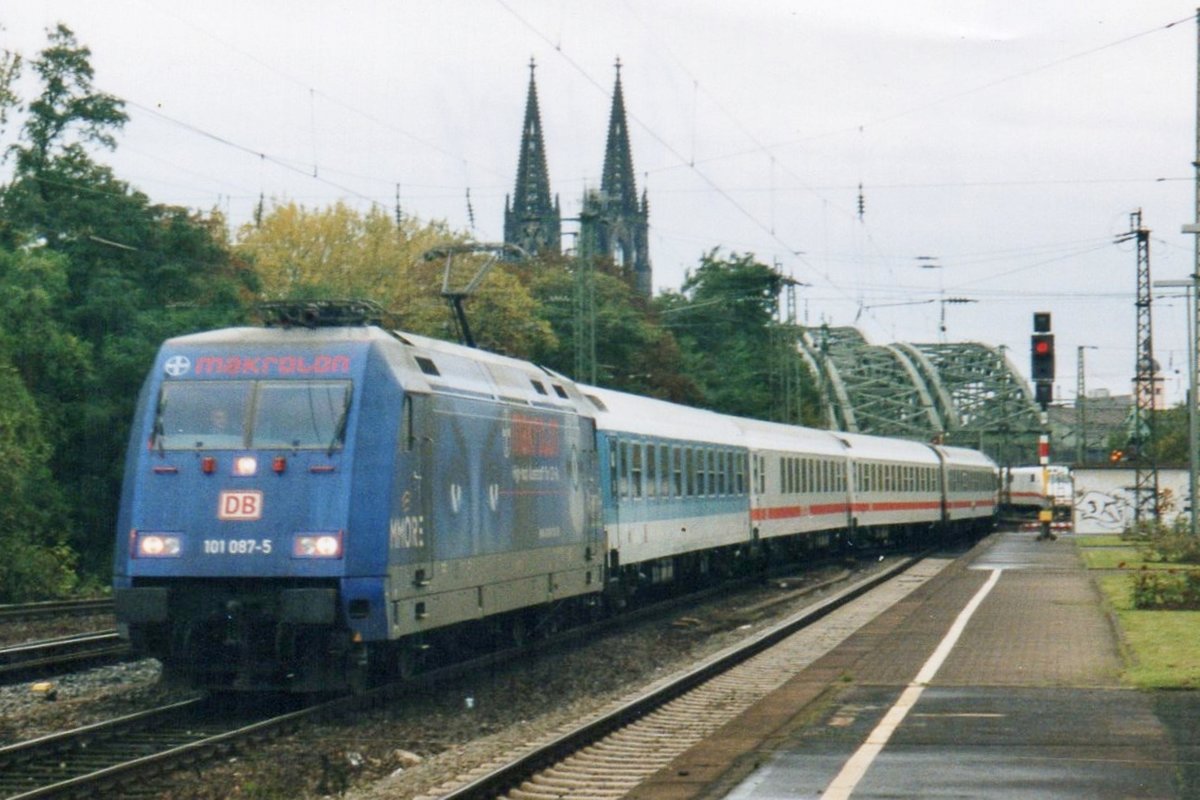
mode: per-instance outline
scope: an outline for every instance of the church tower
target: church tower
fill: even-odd
[[[616,75],[600,189],[584,194],[580,226],[581,256],[608,256],[641,295],[648,297],[652,294],[652,277],[648,245],[648,200],[644,193],[639,201],[635,181],[620,74],[620,60],[616,64]]]
[[[510,198],[506,195],[504,230],[504,243],[518,245],[531,255],[561,253],[561,216],[557,197],[551,197],[545,147],[534,75],[535,63],[530,59],[530,77],[514,195]]]

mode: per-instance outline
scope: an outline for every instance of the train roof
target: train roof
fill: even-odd
[[[369,326],[316,328],[294,327],[289,328],[247,326],[217,329],[173,337],[164,342],[164,347],[174,346],[213,345],[272,345],[299,341],[348,343],[390,339],[390,335],[381,329]]]
[[[423,379],[434,392],[485,397],[511,403],[570,411],[592,417],[592,405],[585,400],[574,382],[562,375],[528,361],[405,332],[395,331],[391,334],[408,348]]]
[[[845,457],[847,450],[845,444],[838,439],[838,435],[830,431],[745,418],[736,418],[736,423],[744,432],[746,446],[756,450],[781,450],[804,454],[834,457]]]
[[[745,447],[743,432],[733,417],[710,411],[680,405],[669,402],[581,384],[579,389],[592,405],[595,411],[597,429],[614,432]]]
[[[937,449],[942,453],[948,465],[970,467],[986,467],[993,470],[997,470],[998,466],[990,457],[979,451],[963,447],[943,445],[938,445]]]
[[[837,432],[833,434],[847,446],[851,458],[855,460],[874,459],[888,461],[899,461],[915,465],[937,466],[940,462],[931,446],[923,442],[862,434]]]

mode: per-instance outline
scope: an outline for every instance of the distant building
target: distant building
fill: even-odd
[[[618,60],[600,188],[584,192],[581,208],[577,257],[610,260],[638,292],[648,297],[652,294],[652,274],[648,243],[648,200],[645,193],[638,197],[628,133],[627,120]],[[561,252],[561,214],[557,195],[552,199],[532,61],[515,192],[510,201],[506,197],[505,220],[505,242],[518,245],[531,254]]]
[[[1110,455],[1110,442],[1114,437],[1121,441],[1127,435],[1134,403],[1133,395],[1112,395],[1105,389],[1088,392],[1083,404],[1084,429],[1080,432],[1077,402],[1069,405],[1053,405],[1048,408],[1052,447],[1051,458],[1052,463],[1074,463],[1079,450],[1080,434],[1083,442],[1083,463],[1107,463]]]

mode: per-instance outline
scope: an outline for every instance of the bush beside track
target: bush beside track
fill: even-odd
[[[1195,575],[1198,569],[1181,568],[1180,564],[1162,561],[1156,553],[1141,546],[1143,542],[1113,535],[1081,537],[1074,541],[1087,567],[1098,572],[1097,584],[1103,593],[1118,630],[1126,664],[1122,679],[1129,685],[1144,689],[1200,689],[1200,609],[1170,607],[1172,603],[1145,606],[1156,594],[1164,598],[1175,596],[1173,591],[1164,594],[1152,588],[1176,582],[1186,586],[1189,573]]]

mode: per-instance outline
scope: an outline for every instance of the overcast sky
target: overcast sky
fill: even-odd
[[[513,190],[530,59],[534,58],[552,187],[568,217],[576,215],[583,189],[599,185],[616,58],[620,59],[638,189],[648,192],[655,289],[676,289],[706,250],[750,253],[802,282],[798,312],[808,324],[858,325],[872,343],[970,341],[1007,346],[1012,363],[1027,377],[1032,312],[1050,311],[1058,343],[1057,397],[1075,398],[1077,347],[1087,346],[1087,388],[1128,394],[1134,368],[1136,255],[1133,243],[1117,243],[1139,207],[1150,234],[1153,279],[1182,279],[1194,269],[1193,242],[1179,228],[1195,218],[1197,32],[1194,0],[887,1],[547,0],[368,0],[328,1],[10,0],[0,9],[0,45],[32,58],[45,44],[45,28],[63,21],[91,51],[96,87],[125,99],[130,119],[115,151],[98,157],[157,202],[224,210],[234,223],[246,222],[260,195],[320,208],[337,201],[393,209],[398,191],[404,213],[447,222],[485,242],[502,240],[504,197]],[[1156,295],[1153,340],[1170,399],[1181,400],[1187,369],[1185,302]]]

